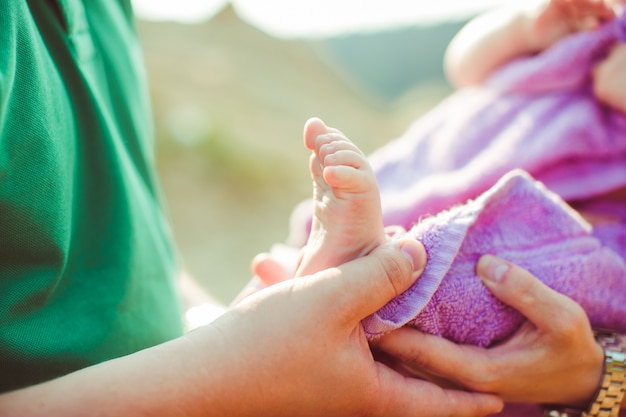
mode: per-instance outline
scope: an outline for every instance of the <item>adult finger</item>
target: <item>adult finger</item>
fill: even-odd
[[[483,416],[501,411],[503,404],[502,400],[496,396],[491,394],[463,392],[465,391],[444,389],[430,382],[418,379],[404,377],[383,365],[379,363],[379,370],[380,380],[383,385],[382,395],[386,400],[384,415],[390,415],[399,417],[420,415],[468,417]],[[390,390],[384,390],[386,386]]]
[[[476,270],[485,285],[499,300],[517,310],[541,330],[558,330],[563,327],[563,323],[574,322],[578,321],[579,316],[584,313],[581,307],[572,300],[548,287],[526,270],[491,255],[485,255],[479,259]]]
[[[389,301],[406,290],[415,280],[423,270],[426,262],[426,255],[424,247],[417,240],[407,239],[396,243],[382,245],[370,254],[347,263],[332,270],[323,271],[314,277],[326,280],[324,288],[326,298],[334,309],[336,314],[344,314],[344,318],[350,322],[359,321],[378,310]]]
[[[488,350],[468,345],[458,345],[444,338],[427,334],[413,328],[403,327],[387,334],[372,342],[375,348],[389,355],[398,361],[398,365],[402,367],[411,374],[430,380],[454,381],[454,384],[466,387],[475,386],[479,375],[483,375],[491,362]]]

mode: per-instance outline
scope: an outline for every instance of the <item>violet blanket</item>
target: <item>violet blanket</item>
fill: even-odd
[[[626,186],[626,115],[599,104],[593,96],[590,72],[594,64],[603,58],[614,43],[626,40],[626,15],[622,16],[594,31],[571,35],[541,54],[512,62],[492,76],[483,86],[458,91],[416,122],[403,136],[378,150],[370,157],[380,186],[385,225],[401,225],[423,243],[429,255],[426,271],[411,288],[363,322],[370,338],[406,324],[458,341],[486,346],[505,338],[519,326],[523,319],[518,313],[496,301],[481,284],[473,271],[479,255],[493,253],[527,268],[540,279],[582,304],[594,325],[626,331],[626,201],[624,194],[607,195]],[[296,209],[292,215],[289,244],[297,248],[305,244],[310,215],[310,204]],[[601,220],[592,227],[574,210],[583,211]],[[533,416],[536,408],[524,414]]]
[[[522,168],[567,201],[586,200],[624,186],[626,182],[626,114],[605,107],[593,97],[590,73],[592,66],[606,54],[616,41],[626,39],[626,14],[596,31],[573,34],[540,55],[514,61],[492,76],[484,86],[460,90],[419,120],[400,138],[371,155],[371,161],[377,174],[386,222],[408,228],[425,214],[435,214],[456,204],[461,204],[485,191],[511,169]]]

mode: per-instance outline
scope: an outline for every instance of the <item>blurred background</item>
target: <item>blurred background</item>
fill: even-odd
[[[442,59],[447,42],[474,15],[505,0],[412,0],[362,1],[349,0],[134,0],[150,83],[156,122],[158,167],[177,243],[189,272],[223,303],[229,303],[250,278],[249,265],[253,256],[286,239],[290,212],[296,204],[310,196],[311,186],[308,171],[309,152],[302,145],[302,126],[309,117],[317,116],[341,130],[367,153],[402,134],[407,127],[452,91],[443,74]]]

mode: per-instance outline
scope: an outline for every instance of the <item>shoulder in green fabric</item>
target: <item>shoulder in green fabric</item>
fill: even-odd
[[[154,178],[152,150],[152,124],[142,60],[128,1],[98,0],[33,0],[0,2],[0,294],[0,392],[36,383],[171,339],[181,334],[180,313],[173,283],[177,268],[168,224],[163,214]]]

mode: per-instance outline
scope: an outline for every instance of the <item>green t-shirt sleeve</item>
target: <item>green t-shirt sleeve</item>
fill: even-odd
[[[178,336],[182,332],[179,303],[175,291],[176,262],[170,232],[155,183],[151,118],[145,75],[128,1],[98,0],[28,1],[0,2],[0,392],[36,383],[118,356],[124,355]]]

